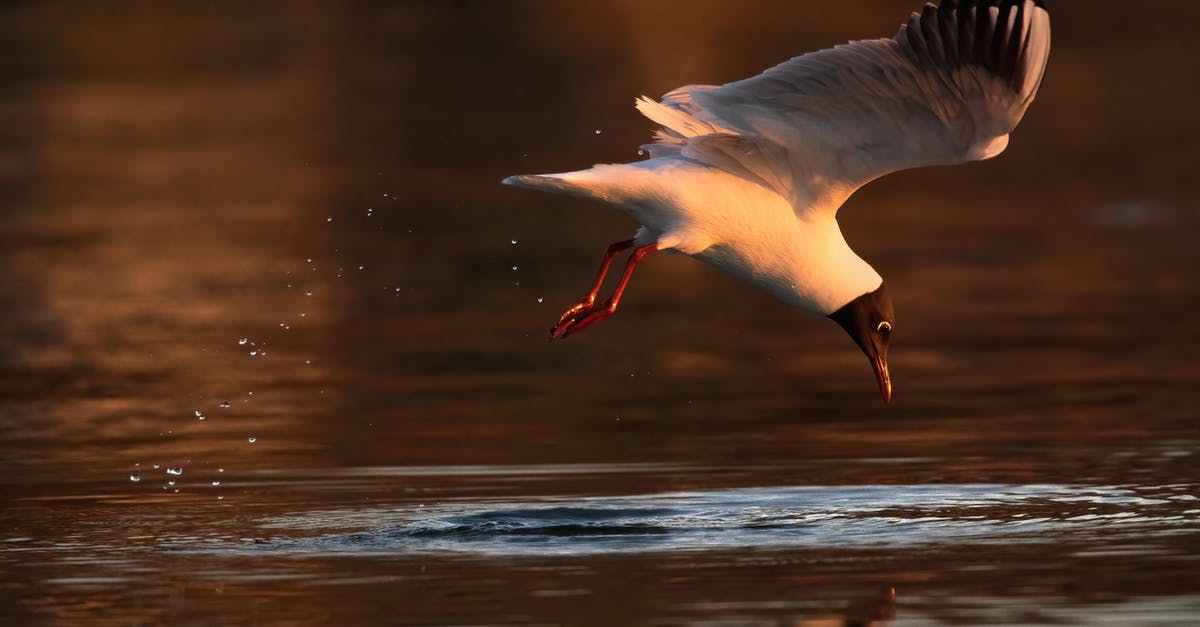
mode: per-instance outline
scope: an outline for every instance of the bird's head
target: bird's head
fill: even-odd
[[[895,322],[893,304],[883,285],[881,284],[876,290],[859,296],[828,316],[844,329],[868,357],[875,373],[885,405],[891,401],[892,389],[887,360],[888,345],[894,330]]]

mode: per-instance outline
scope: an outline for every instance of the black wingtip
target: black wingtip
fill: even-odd
[[[1019,4],[1023,4],[1024,0],[942,0],[938,9],[969,9],[975,7],[1006,6],[1011,6]],[[1049,10],[1046,0],[1033,0],[1034,6],[1042,9],[1048,12]]]
[[[913,13],[903,33],[907,36],[903,42],[920,63],[931,63],[936,66],[950,69],[963,65],[974,65],[982,67],[1006,81],[1016,89],[1024,84],[1025,70],[1026,37],[1032,26],[1025,16],[1031,5],[1045,9],[1045,0],[941,0],[940,8],[928,3],[921,13]]]

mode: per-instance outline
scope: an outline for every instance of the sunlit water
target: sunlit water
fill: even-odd
[[[598,495],[597,490],[669,483],[761,483],[770,477],[806,475],[811,467],[653,464],[418,466],[248,472],[216,486],[195,481],[179,493],[159,488],[80,498],[25,498],[5,515],[10,534],[0,546],[0,560],[51,596],[26,601],[27,618],[44,611],[69,622],[148,622],[179,619],[227,622],[330,619],[334,610],[353,621],[431,623],[486,622],[505,615],[509,622],[579,622],[580,611],[620,621],[693,622],[825,617],[848,621],[893,619],[899,624],[938,622],[1187,622],[1200,606],[1193,584],[1198,559],[1191,550],[1200,537],[1200,504],[1194,484],[1144,485],[984,484],[884,484],[727,487]],[[937,459],[848,459],[842,466],[906,471],[947,462]]]
[[[687,258],[664,256],[640,268],[616,318],[563,343],[546,344],[545,331],[588,281],[604,245],[628,236],[634,225],[597,207],[500,187],[501,177],[631,159],[650,131],[629,103],[688,82],[730,81],[804,50],[895,29],[895,2],[777,4],[557,3],[206,4],[185,9],[162,3],[11,3],[0,8],[0,213],[0,624],[599,624],[1184,624],[1200,616],[1200,369],[1200,326],[1200,198],[1195,175],[1200,66],[1193,5],[1142,14],[1115,0],[1056,6],[1054,52],[1044,88],[1004,155],[984,164],[897,174],[863,189],[840,215],[851,244],[884,273],[897,302],[893,406],[881,407],[867,362],[833,324],[800,314]]]

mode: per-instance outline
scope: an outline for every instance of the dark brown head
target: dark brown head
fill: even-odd
[[[893,304],[882,283],[876,290],[858,297],[828,316],[843,327],[869,359],[874,370],[885,405],[891,401],[892,391],[887,361],[888,344],[893,333],[895,324]]]

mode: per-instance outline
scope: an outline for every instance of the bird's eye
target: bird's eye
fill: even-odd
[[[892,330],[892,324],[886,321],[883,321],[878,324],[877,328],[877,332],[884,334],[889,334]]]

